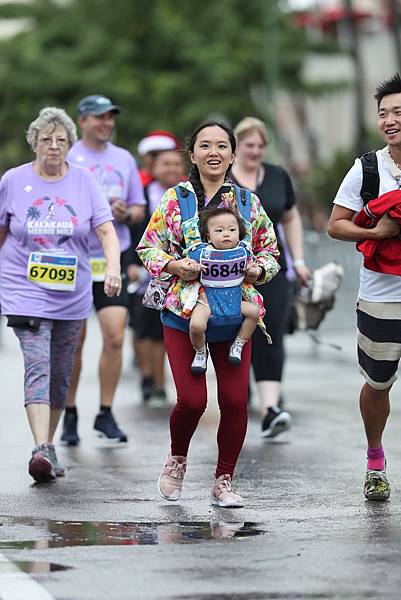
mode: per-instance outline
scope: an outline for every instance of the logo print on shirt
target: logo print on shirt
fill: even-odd
[[[24,191],[29,192],[31,192],[33,188],[32,187],[31,185],[28,185],[24,187]]]
[[[28,235],[32,236],[33,240],[41,246],[53,245],[50,239],[42,236],[58,236],[57,246],[60,246],[73,235],[75,227],[79,224],[76,212],[73,206],[64,199],[56,196],[54,200],[47,196],[37,198],[33,201],[32,205],[28,207],[26,215],[26,223]],[[60,212],[59,209],[68,211],[64,220],[56,219],[55,211]],[[44,210],[44,215],[41,211]]]
[[[125,186],[124,175],[111,164],[100,165],[98,164],[94,164],[87,168],[93,173],[100,184],[105,195],[109,202],[116,199],[121,199],[123,196],[123,191]]]

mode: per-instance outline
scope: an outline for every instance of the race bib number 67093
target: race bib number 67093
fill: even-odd
[[[29,258],[27,269],[27,279],[40,287],[56,291],[74,291],[76,286],[78,259],[76,256],[68,256],[52,254],[48,254],[40,252],[31,252]]]

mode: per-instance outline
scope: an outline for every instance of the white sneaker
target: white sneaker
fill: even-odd
[[[228,358],[229,362],[236,366],[240,366],[241,364],[242,356],[243,344],[241,343],[236,340],[235,339],[230,348]]]
[[[207,367],[208,352],[207,351],[195,351],[195,356],[191,365],[191,372],[195,374],[202,374],[206,373]]]

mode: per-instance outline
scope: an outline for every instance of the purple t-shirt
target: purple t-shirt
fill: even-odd
[[[151,216],[159,204],[164,194],[168,188],[162,185],[157,181],[153,181],[147,186],[147,190],[149,201],[149,215]]]
[[[126,202],[127,206],[146,204],[141,181],[135,160],[131,154],[125,149],[108,142],[105,150],[97,151],[89,147],[80,140],[69,150],[68,159],[74,164],[87,168],[93,172],[101,186],[106,197],[111,204],[113,200],[118,199]],[[122,252],[128,249],[131,241],[129,227],[125,224],[114,221],[114,223]],[[96,257],[103,256],[102,248],[95,235],[90,234],[90,244],[91,256]]]
[[[0,293],[2,313],[6,315],[20,315],[62,320],[84,319],[88,316],[93,302],[91,275],[89,263],[89,234],[91,230],[104,223],[113,219],[110,208],[95,177],[84,169],[71,165],[63,178],[56,181],[47,181],[38,176],[33,169],[33,162],[6,171],[0,182],[0,228],[9,228],[8,233],[0,254]],[[48,290],[27,279],[29,258],[32,252],[56,256],[69,261],[77,258],[75,291]]]

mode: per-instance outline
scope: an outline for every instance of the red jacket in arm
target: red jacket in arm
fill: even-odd
[[[380,240],[366,240],[356,244],[357,250],[361,252],[364,256],[364,264],[365,268],[377,272],[401,276],[401,240],[398,236],[393,238]],[[354,221],[356,225],[366,228],[373,228],[385,213],[401,225],[401,190],[395,190],[384,194],[368,202],[360,211],[356,216]]]

